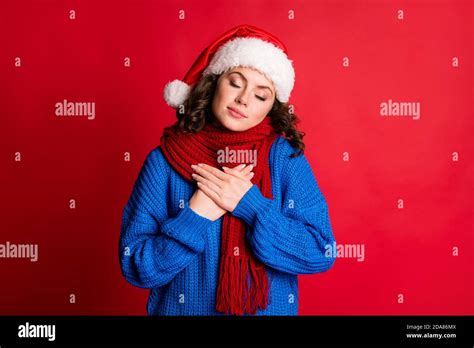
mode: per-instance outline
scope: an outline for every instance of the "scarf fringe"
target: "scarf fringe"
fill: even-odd
[[[269,288],[267,275],[263,265],[255,267],[248,257],[242,256],[226,255],[224,260],[220,264],[220,268],[219,285],[217,291],[217,297],[216,310],[223,313],[236,315],[251,314],[256,314],[257,309],[266,309],[268,304],[268,298]]]

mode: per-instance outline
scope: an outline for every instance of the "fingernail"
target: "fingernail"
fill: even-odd
[[[253,166],[253,165],[249,165],[249,166],[252,170]]]
[[[253,177],[254,175],[253,171],[252,173],[249,174]]]
[[[198,163],[198,166],[201,167],[203,166],[203,163]]]
[[[222,167],[224,170],[228,170],[229,168],[224,166]]]
[[[244,163],[244,164],[239,165],[243,168],[247,165]]]
[[[191,169],[192,167],[193,169],[196,168],[196,165],[191,165]]]

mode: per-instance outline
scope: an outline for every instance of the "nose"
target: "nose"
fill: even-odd
[[[242,104],[246,106],[247,106],[247,100],[246,96],[244,99],[244,92],[241,93],[241,94],[237,96],[236,101],[237,102],[240,104]]]

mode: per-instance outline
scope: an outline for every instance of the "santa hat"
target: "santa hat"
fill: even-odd
[[[230,68],[240,66],[253,68],[259,71],[272,81],[275,88],[276,98],[281,102],[287,102],[294,86],[295,74],[292,62],[288,57],[285,45],[273,35],[263,30],[251,25],[244,24],[230,29],[218,38],[202,52],[185,76],[183,80],[175,80],[167,83],[164,89],[163,96],[167,104],[174,108],[184,103],[188,98],[193,85],[203,77],[210,74],[220,74]]]

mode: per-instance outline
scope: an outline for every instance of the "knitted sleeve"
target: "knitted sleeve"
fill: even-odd
[[[325,256],[326,246],[335,244],[330,222],[326,200],[321,192],[308,162],[304,154],[288,160],[280,157],[279,161],[287,162],[278,164],[283,167],[280,178],[282,194],[281,207],[277,204],[275,199],[269,199],[263,196],[256,184],[245,194],[232,213],[235,216],[245,221],[247,227],[247,237],[254,253],[261,262],[279,271],[291,274],[309,274],[323,272],[329,269],[335,261],[334,256]]]
[[[122,273],[126,280],[137,287],[148,288],[165,285],[171,281],[173,277],[186,267],[196,255],[204,250],[205,246],[204,234],[212,223],[212,221],[197,214],[187,205],[174,216],[168,216],[168,212],[166,195],[167,189],[166,177],[170,170],[160,150],[155,148],[147,157],[135,183],[130,197],[123,211],[119,245],[119,257]]]

